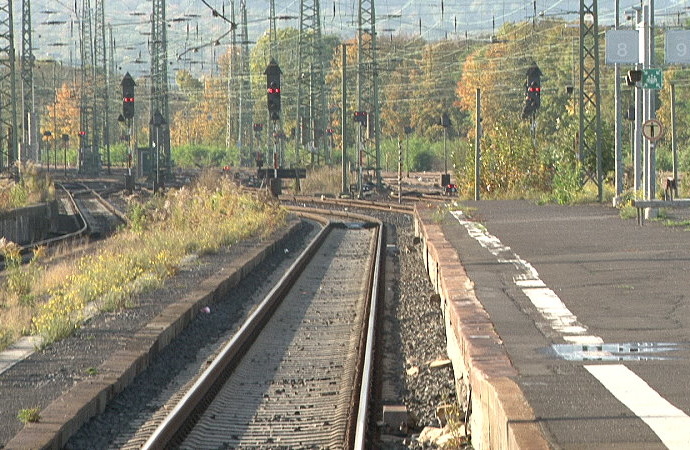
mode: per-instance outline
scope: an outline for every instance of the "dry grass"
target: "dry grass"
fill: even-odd
[[[306,195],[323,194],[330,194],[336,196],[340,195],[342,184],[342,169],[335,167],[323,167],[309,172],[307,178],[300,181],[301,185],[301,192]]]
[[[47,201],[53,199],[55,195],[54,187],[49,175],[30,163],[22,167],[21,174],[21,180],[18,184],[12,180],[0,180],[0,211],[5,211]]]
[[[21,292],[13,298],[8,274],[0,292],[0,325],[0,349],[20,335],[30,331],[41,336],[46,344],[67,337],[81,324],[86,306],[92,304],[103,310],[115,310],[131,306],[132,300],[138,293],[155,288],[177,272],[183,258],[191,254],[201,255],[215,252],[248,238],[268,235],[284,224],[287,212],[280,207],[250,194],[243,194],[228,180],[206,173],[193,188],[186,188],[157,197],[146,203],[132,205],[130,228],[122,230],[95,251],[58,264],[42,267],[37,263],[17,268],[18,280],[31,279],[29,292]]]

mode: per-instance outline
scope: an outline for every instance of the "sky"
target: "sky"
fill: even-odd
[[[518,22],[534,18],[559,16],[576,21],[580,0],[370,0],[375,6],[377,34],[381,37],[400,34],[419,35],[428,40],[489,36],[506,22]],[[168,22],[168,55],[173,70],[184,68],[196,73],[212,73],[216,68],[214,61],[227,50],[230,40],[228,23],[212,15],[213,9],[231,18],[231,0],[166,0],[166,18]],[[148,74],[150,61],[148,46],[152,0],[104,0],[106,20],[115,42],[115,57],[117,70],[123,73],[129,71],[135,77]],[[56,59],[66,64],[79,62],[79,18],[74,9],[81,10],[84,0],[33,0],[32,5],[33,48],[36,59]],[[358,0],[321,0],[322,31],[346,38],[352,37],[356,34]],[[269,28],[269,0],[247,0],[247,16],[249,41],[254,42]],[[655,0],[657,22],[674,23],[678,17],[690,18],[690,0]],[[299,27],[300,0],[275,0],[278,27]],[[600,24],[613,24],[614,0],[598,0]],[[15,0],[15,36],[21,36],[21,0]],[[640,0],[620,0],[621,11],[640,4]],[[239,22],[239,0],[235,0],[236,17]],[[189,50],[203,46],[199,53]],[[93,8],[97,0],[89,0]],[[218,40],[220,46],[210,45]],[[318,0],[301,0],[311,2]]]

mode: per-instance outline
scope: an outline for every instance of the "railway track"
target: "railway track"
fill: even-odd
[[[28,252],[39,246],[53,246],[85,238],[98,239],[105,237],[117,230],[117,228],[127,223],[128,219],[125,215],[114,207],[97,192],[81,183],[61,183],[57,185],[61,191],[59,198],[66,216],[72,216],[74,223],[70,230],[59,235],[23,246],[24,250]]]
[[[64,183],[59,186],[67,193],[66,201],[69,200],[69,207],[75,211],[83,225],[79,232],[87,235],[92,238],[100,238],[108,235],[115,231],[118,227],[127,223],[127,218],[120,212],[98,194],[95,190],[80,183]]]
[[[141,448],[166,419],[167,413],[172,410],[183,409],[192,413],[193,421],[203,416],[195,406],[181,406],[180,399],[188,397],[188,387],[197,384],[199,367],[205,368],[220,360],[216,355],[225,344],[219,344],[218,338],[234,339],[242,325],[243,318],[254,314],[262,300],[298,254],[296,242],[285,243],[285,249],[290,248],[289,253],[280,246],[278,260],[285,258],[281,268],[273,273],[266,270],[274,264],[275,258],[266,260],[268,266],[254,274],[249,274],[246,283],[233,289],[230,296],[210,305],[211,312],[199,315],[190,325],[191,331],[185,330],[179,339],[167,346],[160,358],[156,357],[156,361],[132,383],[132,387],[123,392],[109,403],[104,413],[95,417],[83,426],[69,441],[65,448],[116,448],[120,449]],[[349,378],[341,375],[341,379],[354,379],[353,387],[341,394],[333,394],[332,384],[316,392],[319,400],[325,400],[329,410],[347,411],[346,422],[326,418],[320,413],[314,418],[308,418],[307,413],[318,408],[309,406],[309,401],[298,400],[303,407],[293,415],[277,412],[262,414],[266,411],[253,409],[254,416],[265,419],[257,426],[266,426],[270,431],[259,435],[265,441],[251,441],[251,437],[233,433],[246,440],[228,441],[228,431],[224,432],[221,444],[189,443],[181,437],[174,437],[174,444],[151,444],[151,448],[177,447],[188,448],[293,448],[303,446],[297,442],[281,442],[280,433],[295,435],[304,428],[300,421],[312,421],[312,426],[320,430],[333,423],[337,437],[325,444],[308,444],[303,447],[363,448],[377,441],[379,434],[396,430],[399,424],[392,422],[382,428],[381,416],[380,379],[375,383],[366,380],[373,364],[373,357],[362,357],[350,372],[358,375]],[[252,384],[263,384],[264,394],[254,397],[254,405],[258,407],[264,402],[272,404],[275,397],[287,397],[287,407],[295,406],[289,402],[292,393],[286,386],[298,388],[308,384],[299,382],[278,384],[280,380],[298,379],[284,374],[278,381],[258,381]],[[372,223],[383,220],[392,225],[385,228],[387,234],[395,231],[399,213],[384,213],[378,219],[358,217],[351,210],[336,220],[345,224]],[[374,348],[373,328],[360,324],[356,333],[360,340],[349,341],[359,349]],[[355,276],[359,276],[365,264],[351,259],[344,265],[359,268],[354,276],[342,270],[334,270],[340,277],[335,284],[339,288],[353,285]],[[394,374],[389,374],[386,404],[396,404],[402,397],[400,381],[392,381]],[[321,325],[337,337],[343,333],[334,331],[337,324],[322,320],[323,316],[317,315],[312,322],[313,326]],[[375,232],[352,225],[351,230],[343,225],[328,233],[358,233],[365,234]],[[235,361],[215,371],[225,374],[229,372],[240,374],[241,363]],[[376,366],[380,366],[382,357],[397,353],[395,349],[407,348],[393,339],[392,348],[387,348],[386,355],[378,354]],[[193,439],[194,425],[178,423],[173,429],[183,428],[187,439]],[[235,405],[219,407],[223,411],[230,409],[245,413],[250,410],[247,405]],[[289,333],[297,333],[291,329],[268,340],[283,344]],[[393,244],[393,248],[385,251],[387,259],[395,258],[397,245]],[[306,348],[310,362],[318,361],[312,348]],[[336,300],[331,302],[341,306],[352,306],[353,301]],[[321,262],[316,269],[304,269],[310,275],[328,265]],[[318,231],[310,223],[309,233],[299,235],[312,237]],[[422,333],[424,345],[429,340],[429,330],[425,327]],[[372,384],[378,388],[374,396],[361,387],[369,388]],[[336,346],[319,337],[315,342],[323,343],[326,348]],[[235,392],[234,398],[248,398],[248,394]],[[338,407],[334,400],[342,398],[349,400]],[[287,347],[282,353],[298,353],[294,348]],[[253,378],[257,375],[244,372],[245,380]],[[313,294],[323,294],[325,289],[312,289]],[[239,429],[248,429],[250,421],[243,426],[240,420]],[[374,406],[366,406],[370,397],[374,398]],[[432,360],[425,352],[420,361]],[[269,324],[263,328],[275,330],[279,327]],[[355,246],[350,243],[342,243],[347,250]],[[344,352],[339,352],[340,359],[350,357]],[[389,242],[396,242],[395,235],[389,236]],[[422,296],[410,295],[405,298],[427,298]],[[412,348],[426,348],[417,342]],[[242,389],[246,387],[240,381],[235,383]],[[395,367],[401,367],[401,363],[389,362]],[[202,403],[210,403],[201,394]],[[432,391],[423,386],[425,395]],[[386,297],[391,291],[391,287],[386,287]],[[334,216],[336,211],[322,212]],[[364,382],[357,382],[358,377],[365,378]],[[212,434],[203,429],[202,435]],[[310,289],[300,291],[299,297]],[[283,364],[276,364],[276,368],[282,368]],[[370,275],[374,279],[378,279],[378,275]],[[269,353],[259,351],[260,356]],[[372,294],[374,300],[380,295]],[[227,424],[220,427],[228,430]],[[244,352],[244,346],[237,351]],[[362,365],[368,368],[362,372]],[[378,367],[377,378],[381,376]],[[368,317],[376,317],[375,312]],[[287,419],[295,419],[291,424]],[[305,370],[315,371],[313,367]],[[389,267],[395,267],[395,261]]]
[[[128,223],[128,218],[100,195],[97,191],[81,183],[58,183],[57,186],[60,190],[59,199],[64,217],[72,217],[70,225],[61,224],[62,232],[43,240],[20,246],[24,263],[28,262],[33,255],[34,250],[38,247],[61,247],[63,250],[76,243],[83,243],[104,238],[116,231],[119,227]],[[4,269],[4,258],[0,257],[0,269]]]
[[[367,409],[369,376],[361,371],[366,366],[364,350],[373,350],[373,344],[367,345],[367,339],[373,339],[372,323],[368,319],[372,296],[376,298],[381,250],[380,224],[349,222],[327,226],[251,315],[240,329],[218,354],[176,405],[166,405],[163,409],[173,408],[170,415],[154,417],[156,429],[142,448],[222,448],[229,447],[283,448],[306,447],[350,448],[355,445],[355,435],[363,442],[366,432],[356,430],[360,415],[360,427],[366,428],[366,412],[358,413],[358,406]],[[142,438],[140,434],[129,443],[137,448]],[[141,430],[151,430],[154,424],[148,422]]]

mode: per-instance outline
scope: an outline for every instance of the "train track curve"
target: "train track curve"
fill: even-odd
[[[307,447],[348,448],[363,448],[366,437],[374,344],[374,331],[383,243],[382,223],[371,219],[350,217],[328,224],[247,319],[238,332],[228,341],[184,394],[173,399],[140,428],[140,432],[124,448],[222,448],[226,447],[285,448]]]

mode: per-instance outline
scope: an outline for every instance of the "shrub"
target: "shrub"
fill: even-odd
[[[40,418],[40,409],[36,407],[32,408],[23,409],[18,412],[17,418],[24,424],[28,423],[32,423],[39,422]]]

